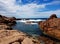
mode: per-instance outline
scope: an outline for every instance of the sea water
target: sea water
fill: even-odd
[[[22,21],[24,20],[20,20],[16,22],[18,23],[14,26],[13,27],[14,29],[18,29],[18,30],[26,33],[33,36],[38,36],[42,34],[42,32],[39,27],[38,24],[39,23],[35,23],[29,24],[25,23],[26,20]],[[30,21],[38,22],[43,20],[47,20],[45,19],[39,18],[41,19],[30,19]]]

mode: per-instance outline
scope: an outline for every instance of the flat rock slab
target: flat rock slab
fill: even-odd
[[[37,42],[37,44],[38,44],[38,41],[36,41],[35,39],[31,38],[28,37],[25,33],[16,30],[0,30],[0,44],[28,44],[29,43],[29,44],[33,44],[34,42],[33,41]],[[30,42],[30,43],[29,42]]]
[[[31,39],[27,38],[25,38],[22,43],[23,44],[34,44]]]
[[[0,30],[0,44],[7,44],[15,42],[13,41],[21,40],[18,42],[21,42],[26,36],[24,33],[16,31],[17,30]]]

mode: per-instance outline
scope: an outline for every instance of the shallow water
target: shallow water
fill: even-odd
[[[37,36],[41,35],[42,32],[39,28],[38,24],[26,24],[23,22],[16,22],[18,23],[14,26],[12,27],[15,29],[17,29],[28,34],[33,36]]]

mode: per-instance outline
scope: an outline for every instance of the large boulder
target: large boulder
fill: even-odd
[[[50,19],[55,18],[57,18],[56,14],[52,14],[50,17]]]
[[[54,14],[49,17],[51,18],[49,18],[45,21],[43,21],[39,22],[39,26],[40,28],[44,33],[45,34],[52,37],[57,39],[60,40],[60,18],[56,18],[58,17]]]

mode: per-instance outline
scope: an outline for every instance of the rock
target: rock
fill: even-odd
[[[34,41],[38,43],[39,42],[35,41],[35,39],[28,38],[28,37],[25,33],[17,31],[18,30],[0,30],[0,44],[20,44],[18,43],[22,44],[26,43],[26,44],[30,42],[32,44],[33,42]],[[33,40],[33,41],[32,42],[32,40]]]
[[[25,38],[22,42],[22,44],[34,44],[31,39],[27,38]]]
[[[48,20],[40,22],[39,25],[40,29],[43,30],[44,34],[46,34],[50,36],[59,40],[60,40],[60,18],[57,18],[57,17],[54,13]]]
[[[27,35],[23,33],[16,30],[0,30],[0,44],[5,44],[14,43],[14,41],[18,41],[19,42],[23,41],[26,36]]]
[[[11,26],[16,24],[15,18],[16,19],[15,17],[9,17],[11,18],[0,15],[0,24],[2,24],[11,25]]]
[[[57,18],[56,14],[53,14],[49,17],[52,18]]]
[[[15,43],[11,43],[14,44],[21,44],[18,42],[13,42]]]
[[[27,35],[27,34],[20,31],[15,30],[11,27],[16,24],[16,20],[15,22],[16,18],[14,17],[7,17],[0,15],[0,44],[30,44],[28,43],[33,44],[40,44],[40,40],[39,42],[36,38],[35,40],[32,36]]]
[[[0,25],[0,31],[1,29],[4,30],[11,30],[13,29],[9,26],[4,24],[5,25]]]
[[[48,44],[56,44],[60,43],[60,42],[53,41],[53,40],[47,37],[41,36],[39,38],[41,42],[41,43]]]

